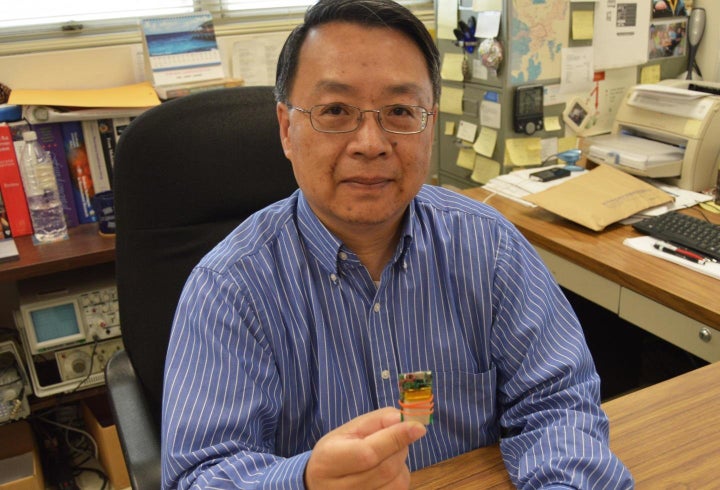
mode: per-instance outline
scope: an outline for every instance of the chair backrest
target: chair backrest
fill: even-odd
[[[117,224],[116,247],[116,273],[122,333],[125,348],[143,386],[152,412],[159,424],[164,362],[172,320],[180,292],[191,269],[209,250],[243,220],[255,211],[292,193],[297,187],[290,164],[283,154],[271,87],[239,87],[205,92],[169,101],[147,111],[133,121],[121,135],[117,148],[113,182]]]

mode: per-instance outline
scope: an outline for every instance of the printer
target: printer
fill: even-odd
[[[715,186],[720,156],[720,83],[679,80],[667,80],[657,84],[636,85],[627,91],[620,105],[610,134],[588,138],[585,144],[588,161],[607,164],[637,176],[661,179],[670,184],[686,190],[702,191]]]

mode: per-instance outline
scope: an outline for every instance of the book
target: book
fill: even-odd
[[[63,206],[63,211],[68,229],[74,227],[79,224],[78,216],[72,188],[72,181],[66,155],[62,130],[59,123],[34,124],[32,128],[37,134],[38,140],[43,148],[51,154],[58,187],[59,196]],[[31,128],[28,124],[28,130]]]
[[[81,122],[77,121],[60,122],[68,166],[70,173],[72,188],[77,211],[78,219],[81,224],[97,222],[91,200],[95,193],[83,133]]]
[[[167,100],[201,92],[223,88],[230,88],[244,85],[244,80],[237,78],[227,78],[202,82],[198,82],[183,84],[177,84],[165,86],[159,86],[155,87],[157,93],[160,99]]]
[[[111,190],[111,185],[109,176],[107,170],[99,126],[98,120],[86,120],[81,123],[88,161],[93,184],[94,194]]]
[[[14,143],[11,131],[7,123],[0,123],[0,191],[2,195],[12,235],[18,237],[29,235],[33,232],[31,220]]]
[[[2,195],[0,192],[0,239],[11,238],[12,236],[12,232],[9,223],[6,210],[2,199]]]
[[[140,28],[146,67],[155,87],[198,82],[225,78],[224,71],[215,33],[211,14],[205,10],[193,13],[145,18],[140,20]]]
[[[132,121],[135,117],[117,117],[113,119],[113,132],[116,146],[123,132]]]
[[[116,144],[114,123],[112,118],[106,118],[97,120],[100,141],[106,170],[110,184],[110,187],[112,187],[114,172],[115,148]]]

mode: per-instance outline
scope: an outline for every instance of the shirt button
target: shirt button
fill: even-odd
[[[379,312],[380,312],[381,307],[380,303],[375,303],[375,304],[373,308],[376,313]]]
[[[408,267],[407,263],[408,262],[404,261],[402,266],[405,271]]]
[[[346,253],[344,252],[340,252],[339,256],[341,260],[347,260],[348,257]]]
[[[336,274],[332,273],[330,276],[331,281],[334,283],[336,283],[337,282],[337,278]]]
[[[381,373],[381,374],[382,379],[386,379],[384,380],[390,379],[390,371],[388,370],[383,370]]]

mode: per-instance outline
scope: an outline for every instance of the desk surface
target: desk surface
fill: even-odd
[[[602,405],[611,422],[610,447],[629,469],[635,478],[638,489],[692,488],[717,488],[720,472],[718,457],[720,448],[720,363],[714,363],[678,377],[615,399]],[[479,449],[413,473],[411,479],[411,488],[417,490],[458,489],[513,489],[501,458],[499,447],[496,445]]]
[[[495,207],[513,223],[530,242],[582,267],[698,321],[720,329],[720,296],[717,292],[720,285],[718,280],[664,260],[637,251],[623,245],[624,238],[642,236],[630,226],[612,225],[601,232],[592,231],[540,208],[530,208],[500,196],[492,195],[481,187],[461,191],[466,195]],[[704,212],[712,222],[720,223],[720,216]],[[686,211],[700,218],[698,209],[693,209]]]

